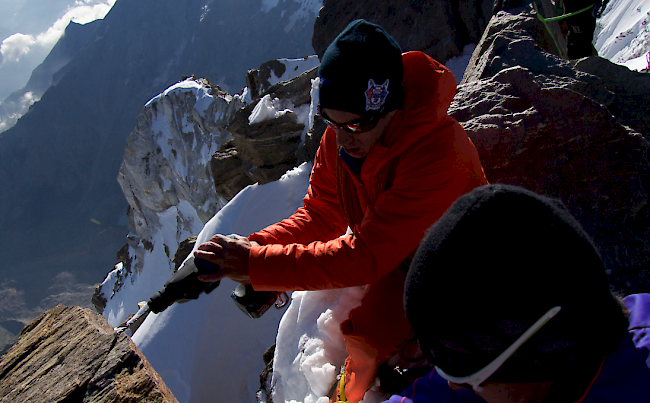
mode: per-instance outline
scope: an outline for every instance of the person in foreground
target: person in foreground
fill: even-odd
[[[398,44],[381,27],[358,19],[349,25],[326,50],[319,68],[319,113],[328,125],[315,158],[304,206],[290,217],[249,236],[232,239],[218,235],[200,246],[195,256],[219,265],[221,269],[217,275],[204,277],[208,282],[226,277],[244,284],[252,284],[255,291],[319,290],[367,285],[360,306],[352,310],[341,326],[348,353],[343,376],[344,395],[332,396],[333,400],[343,399],[353,403],[359,402],[374,381],[378,366],[399,352],[400,346],[413,335],[402,307],[403,284],[410,260],[425,232],[459,196],[487,183],[476,149],[461,126],[446,113],[456,91],[455,77],[448,69],[422,52],[402,52]],[[342,237],[349,226],[351,233]]]
[[[405,311],[425,355],[436,366],[428,375],[417,380],[399,396],[390,397],[389,403],[424,402],[530,402],[637,403],[650,401],[650,294],[631,295],[621,301],[611,293],[601,259],[589,237],[560,201],[540,196],[524,189],[505,185],[488,185],[477,189],[457,200],[439,221],[431,227],[418,249],[406,279],[404,299]]]

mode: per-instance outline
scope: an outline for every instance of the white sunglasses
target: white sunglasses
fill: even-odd
[[[471,386],[475,391],[479,392],[483,390],[480,385],[484,382],[499,369],[508,358],[513,355],[518,348],[529,339],[543,326],[561,310],[561,306],[556,306],[548,311],[529,328],[511,345],[495,359],[486,366],[475,373],[464,377],[457,377],[449,375],[436,366],[435,369],[442,378],[450,382],[457,384],[466,384]]]

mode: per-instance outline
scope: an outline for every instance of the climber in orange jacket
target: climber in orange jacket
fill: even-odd
[[[304,206],[290,217],[249,236],[233,239],[217,235],[199,247],[195,255],[221,266],[221,273],[203,278],[208,282],[227,277],[244,284],[252,283],[254,290],[317,290],[367,285],[360,306],[352,310],[341,326],[349,356],[345,363],[345,399],[357,403],[374,381],[378,366],[397,353],[412,332],[402,308],[404,279],[409,262],[426,231],[458,197],[487,182],[476,149],[459,123],[446,114],[456,90],[455,77],[448,69],[422,52],[402,53],[399,46],[381,27],[359,19],[351,23],[332,43],[324,54],[319,71],[319,113],[328,125],[315,158]],[[353,233],[341,238],[349,226]]]

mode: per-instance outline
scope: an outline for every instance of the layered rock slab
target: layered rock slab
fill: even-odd
[[[59,305],[41,315],[24,329],[15,345],[0,358],[0,402],[41,402],[46,403],[62,402],[71,403],[118,402],[177,403],[176,399],[160,377],[130,339],[122,333],[117,335],[104,318],[87,309]]]

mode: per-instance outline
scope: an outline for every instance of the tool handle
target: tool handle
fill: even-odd
[[[221,282],[204,282],[199,280],[198,276],[204,274],[212,274],[218,272],[218,266],[203,260],[191,257],[182,266],[149,301],[148,305],[153,313],[160,313],[170,306],[175,302],[181,303],[197,299],[201,293],[209,293],[218,287]]]

